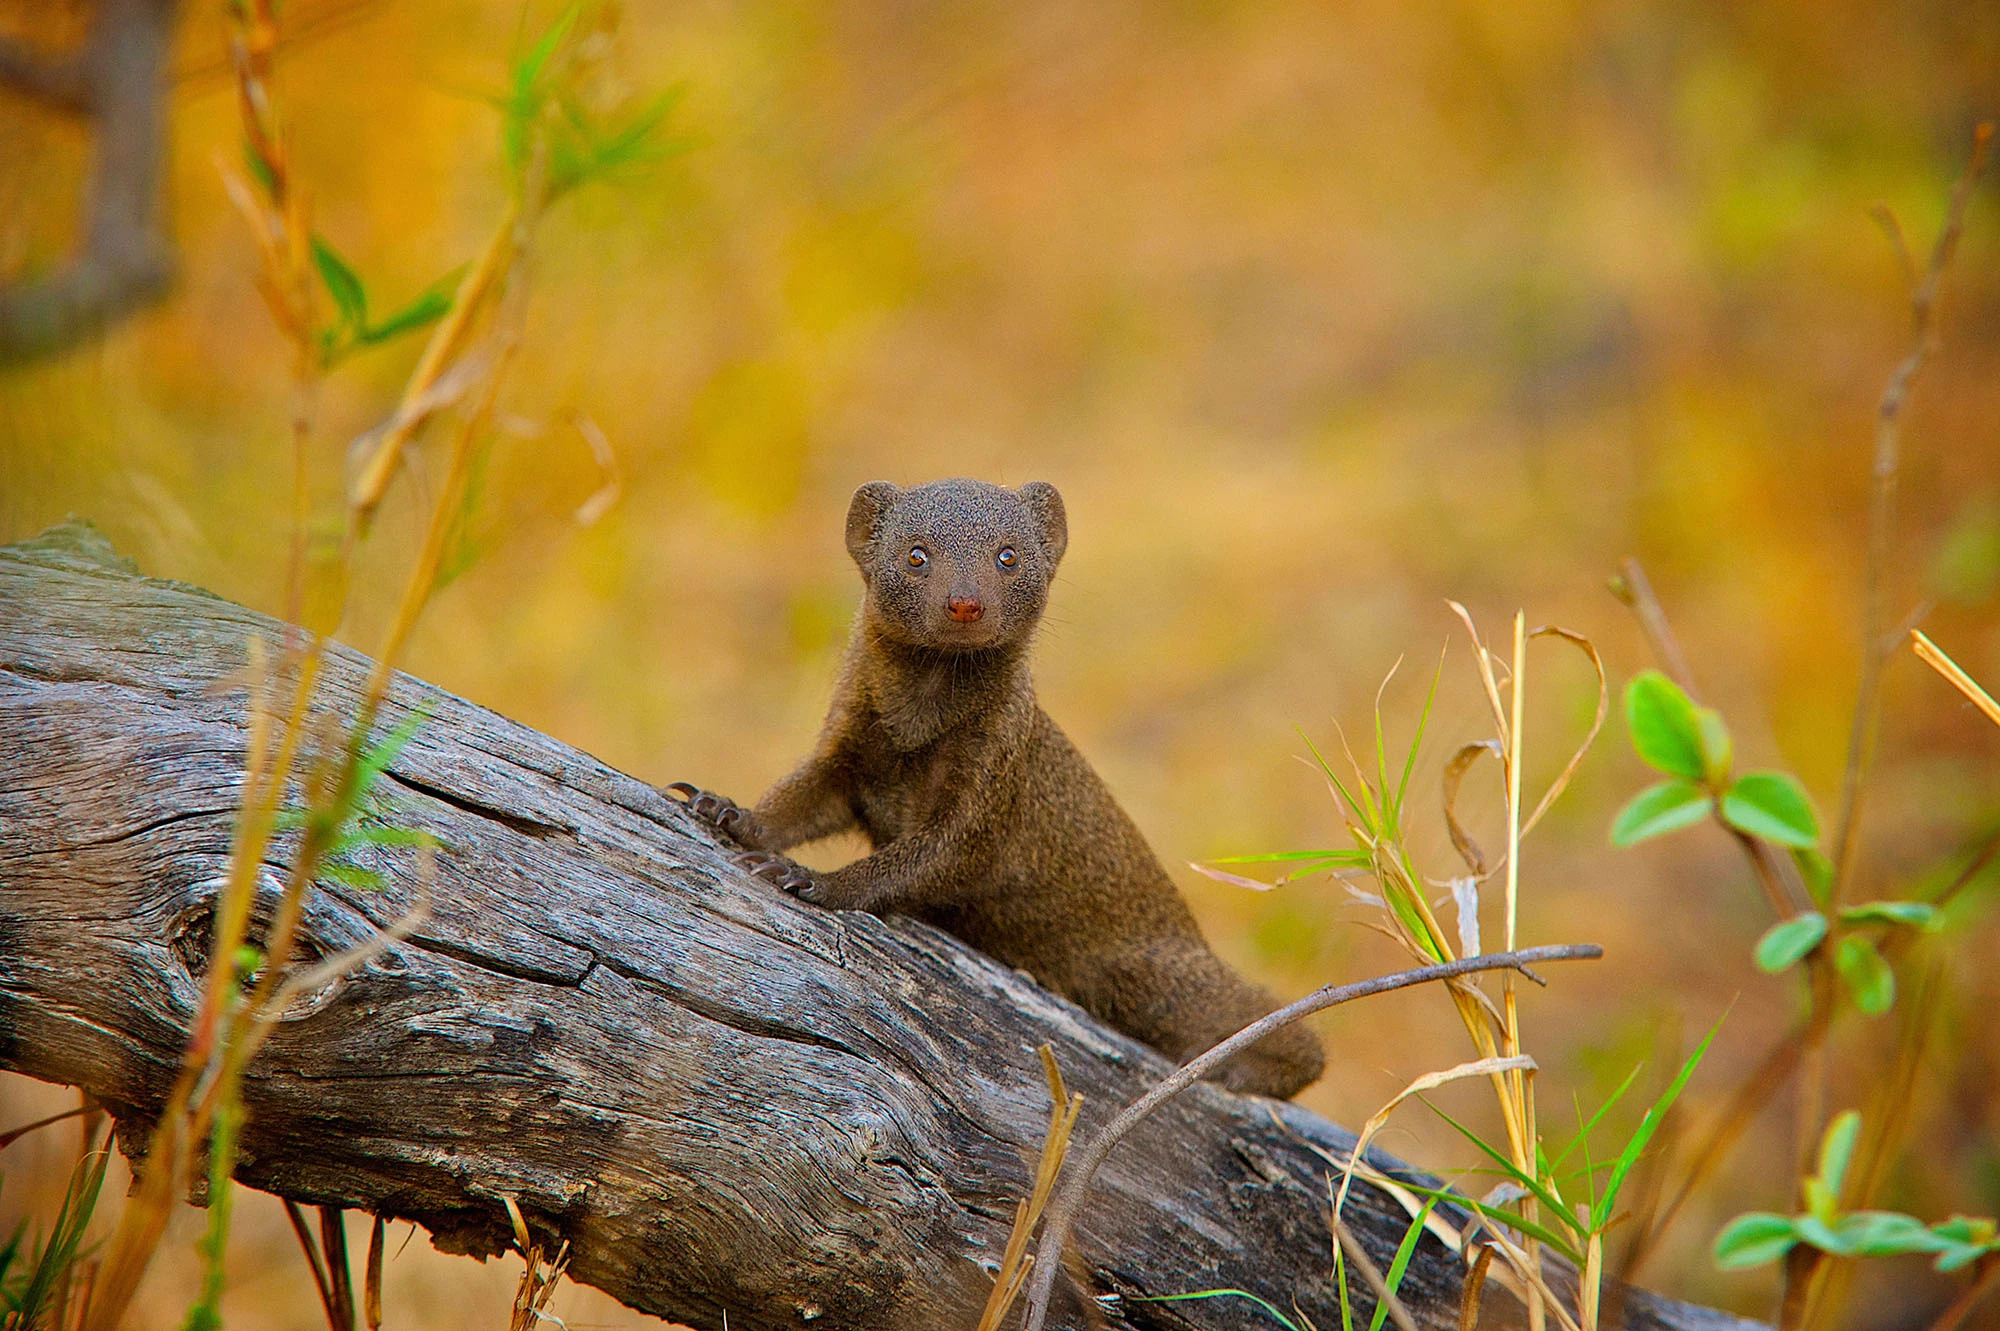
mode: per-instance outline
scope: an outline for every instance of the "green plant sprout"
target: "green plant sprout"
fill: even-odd
[[[1666,777],[1633,797],[1614,818],[1610,837],[1624,848],[1715,818],[1738,834],[1789,852],[1816,908],[1792,914],[1772,925],[1753,947],[1753,960],[1766,973],[1781,974],[1824,949],[1859,1012],[1876,1017],[1894,1008],[1896,975],[1877,942],[1878,931],[1937,929],[1942,919],[1934,905],[1922,901],[1890,900],[1864,902],[1827,914],[1833,865],[1821,848],[1820,823],[1810,797],[1795,776],[1778,770],[1732,776],[1733,740],[1718,711],[1696,704],[1682,687],[1658,670],[1645,670],[1629,681],[1624,698],[1628,734],[1639,757]]]
[[[1727,1270],[1754,1268],[1779,1260],[1802,1244],[1840,1258],[1932,1255],[1934,1269],[1947,1273],[1993,1261],[2000,1252],[2000,1226],[1993,1218],[1957,1216],[1930,1226],[1908,1214],[1879,1210],[1842,1211],[1839,1202],[1862,1126],[1860,1111],[1849,1109],[1832,1119],[1821,1142],[1817,1171],[1805,1181],[1806,1210],[1793,1216],[1757,1211],[1736,1217],[1717,1236],[1713,1248],[1716,1265]]]

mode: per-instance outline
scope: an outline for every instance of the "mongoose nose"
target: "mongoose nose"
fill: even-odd
[[[953,595],[949,598],[947,608],[950,615],[954,620],[967,623],[976,622],[982,617],[984,608],[982,602],[974,597]]]

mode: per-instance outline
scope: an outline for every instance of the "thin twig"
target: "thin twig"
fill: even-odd
[[[4,1149],[18,1139],[39,1129],[73,1118],[88,1114],[94,1106],[85,1104],[72,1109],[60,1112],[29,1123],[0,1134],[0,1149]]]
[[[1119,1113],[1092,1141],[1049,1208],[1038,1253],[1023,1331],[1042,1331],[1061,1255],[1095,1174],[1118,1142],[1154,1111],[1238,1053],[1269,1034],[1308,1015],[1350,1001],[1434,981],[1448,980],[1473,973],[1506,969],[1532,975],[1527,968],[1536,963],[1601,958],[1603,949],[1593,943],[1536,947],[1513,952],[1483,955],[1389,974],[1344,985],[1329,985],[1264,1017],[1187,1062]]]
[[[1864,591],[1861,669],[1844,770],[1840,813],[1836,826],[1829,905],[1837,904],[1851,870],[1854,839],[1872,753],[1872,733],[1883,670],[1892,649],[1883,643],[1887,573],[1893,530],[1903,414],[1915,380],[1935,346],[1935,309],[1942,280],[1960,241],[1967,204],[1986,163],[1994,130],[1991,121],[1977,126],[1970,160],[1954,188],[1923,279],[1911,290],[1911,347],[1884,387],[1877,410]]]

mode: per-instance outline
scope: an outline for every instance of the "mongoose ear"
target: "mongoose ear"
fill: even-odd
[[[1022,486],[1018,492],[1027,504],[1037,521],[1043,549],[1048,555],[1052,567],[1060,562],[1066,550],[1068,539],[1066,513],[1062,498],[1054,486],[1046,482],[1036,481]]]
[[[851,500],[846,525],[846,544],[851,556],[865,571],[876,532],[882,517],[902,494],[894,484],[877,480],[863,485],[856,490]]]

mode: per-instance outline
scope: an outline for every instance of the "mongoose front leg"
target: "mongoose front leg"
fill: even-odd
[[[842,770],[832,758],[817,753],[771,787],[757,803],[752,817],[759,839],[755,848],[778,852],[855,828],[858,820]]]
[[[730,858],[739,868],[788,892],[798,892],[816,879],[812,871],[780,853],[754,848],[765,842],[755,814],[730,799],[683,782],[677,782],[663,788],[694,815],[745,849],[733,853]]]
[[[682,781],[664,787],[694,815],[749,850],[781,851],[854,827],[857,818],[831,763],[816,756],[774,785],[752,811],[726,797]]]
[[[956,832],[949,827],[916,833],[891,841],[871,854],[831,872],[813,875],[814,881],[790,890],[803,900],[834,909],[862,910],[877,914],[912,911],[964,892],[966,853]]]

